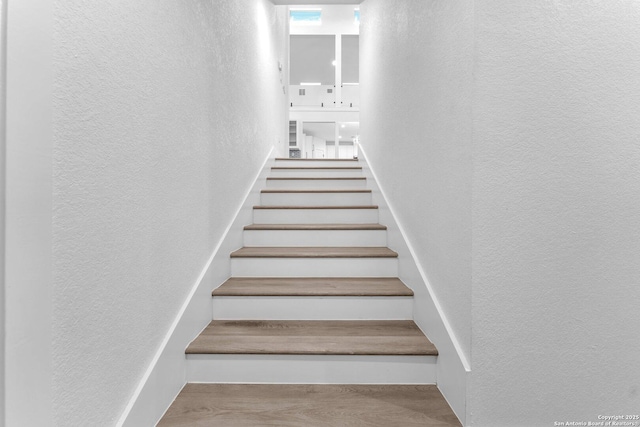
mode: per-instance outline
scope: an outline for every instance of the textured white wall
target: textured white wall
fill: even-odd
[[[471,136],[473,4],[471,0],[368,0],[361,4],[362,21],[360,33],[361,140],[369,162],[379,180],[379,185],[386,194],[419,259],[465,354],[469,359],[471,334]]]
[[[367,0],[362,6],[362,138],[365,151],[418,256],[467,356],[471,355],[471,380],[467,395],[467,424],[481,426],[552,425],[554,421],[597,421],[598,415],[635,414],[640,406],[640,309],[640,262],[640,78],[640,4],[628,0],[512,2],[495,0],[418,2]]]
[[[6,155],[6,95],[6,30],[7,0],[0,0],[0,415],[0,427],[5,427],[5,316],[5,211],[6,205],[5,201],[6,197],[5,167]]]
[[[473,243],[473,315],[472,384],[469,401],[472,426],[530,426],[553,425],[553,421],[597,421],[597,415],[639,414],[640,404],[640,212],[640,2],[619,0],[575,1],[519,1],[477,0],[476,97],[474,108]]]
[[[52,87],[51,47],[52,5],[48,0],[6,1],[6,87],[5,218],[4,325],[5,351],[4,367],[5,407],[0,413],[6,426],[38,426],[51,425],[52,410],[51,363],[52,273],[52,223],[51,219],[52,203]]]
[[[61,426],[111,425],[116,422],[180,308],[272,145],[285,146],[286,101],[277,66],[278,59],[286,65],[286,44],[273,5],[266,0],[242,2],[153,0],[85,2],[55,1],[54,48],[54,202],[53,225],[54,294],[53,303],[54,422]]]

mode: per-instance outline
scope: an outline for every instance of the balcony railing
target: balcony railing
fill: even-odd
[[[352,108],[357,109],[359,106],[359,85],[343,85],[341,88],[342,95],[340,100],[336,100],[336,91],[334,85],[290,85],[290,102],[291,107],[297,107],[340,108]]]

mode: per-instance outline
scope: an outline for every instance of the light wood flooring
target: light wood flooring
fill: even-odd
[[[368,224],[365,223],[361,224],[252,224],[244,227],[245,230],[387,230],[386,226],[378,224]]]
[[[273,426],[286,427],[326,427],[377,426],[381,427],[442,426],[460,426],[459,422],[435,385],[298,385],[246,384],[187,384],[157,426],[164,427],[192,426],[247,427]]]
[[[242,278],[232,277],[212,292],[212,296],[413,296],[413,292],[398,278],[277,278],[272,277],[256,278]]]
[[[413,321],[395,320],[373,321],[349,321],[335,320],[331,321],[251,320],[215,320],[187,347],[186,354],[287,354],[394,355],[438,355],[436,348],[422,333]]]
[[[231,253],[231,258],[249,257],[272,258],[394,258],[398,256],[396,252],[386,247],[244,247]]]

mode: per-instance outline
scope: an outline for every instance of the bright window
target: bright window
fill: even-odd
[[[359,25],[360,23],[360,11],[359,9],[355,9],[354,12],[354,17],[355,23]]]
[[[290,9],[290,23],[296,25],[321,25],[321,19],[322,9]]]

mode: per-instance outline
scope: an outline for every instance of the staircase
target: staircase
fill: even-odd
[[[190,425],[209,422],[213,425],[350,425],[348,419],[359,425],[460,425],[436,387],[436,348],[413,322],[413,293],[398,277],[398,254],[387,246],[386,227],[378,223],[378,207],[372,204],[372,194],[357,160],[322,160],[276,159],[261,195],[261,204],[253,209],[253,223],[243,229],[244,246],[230,254],[231,277],[213,292],[213,320],[186,350],[188,382],[201,384],[187,384],[159,425]],[[362,424],[365,410],[375,415],[387,400],[399,397],[407,401],[423,402],[400,413],[394,410],[379,415]],[[336,395],[347,407],[336,414],[322,405],[322,399],[332,401]],[[243,408],[237,407],[238,400],[247,402]],[[290,398],[273,399],[284,394]]]

